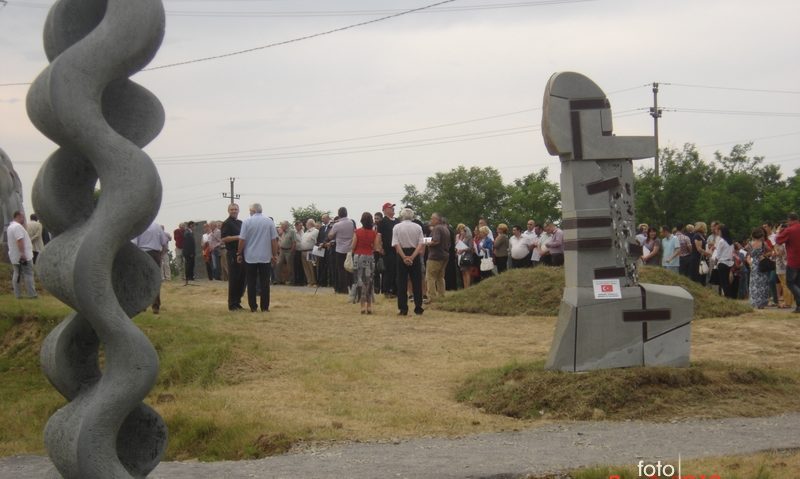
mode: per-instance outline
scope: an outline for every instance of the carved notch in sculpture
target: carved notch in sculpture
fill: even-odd
[[[150,258],[129,242],[155,219],[161,200],[161,184],[155,165],[141,149],[157,136],[164,124],[164,111],[153,94],[127,79],[153,59],[164,35],[164,12],[161,0],[58,0],[51,9],[45,25],[44,42],[50,65],[34,80],[27,98],[28,114],[35,126],[60,147],[44,162],[31,192],[36,210],[54,236],[42,252],[36,265],[42,282],[52,294],[75,310],[48,335],[41,349],[42,368],[49,381],[69,402],[50,418],[45,429],[45,444],[55,469],[50,476],[74,479],[144,478],[160,461],[166,447],[167,429],[159,414],[142,402],[158,378],[158,356],[145,335],[129,319],[152,302],[160,286],[160,271]],[[105,352],[105,368],[101,371],[97,359],[101,342]],[[94,189],[99,179],[103,191],[95,202]]]
[[[693,299],[683,288],[639,283],[636,262],[643,248],[634,240],[635,227],[632,160],[652,157],[655,153],[654,137],[613,137],[611,107],[606,95],[592,80],[577,72],[555,73],[549,80],[544,95],[542,128],[545,144],[550,154],[560,156],[563,227],[565,238],[565,288],[554,338],[545,368],[569,371],[648,365],[689,366],[690,327],[693,314]],[[621,299],[595,299],[593,280],[619,279],[621,289]]]

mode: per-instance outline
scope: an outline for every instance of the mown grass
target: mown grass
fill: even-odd
[[[724,479],[785,479],[798,477],[797,471],[800,470],[800,450],[794,449],[768,451],[754,454],[701,458],[682,461],[681,473],[683,477],[707,478],[718,477]],[[616,475],[621,479],[640,479],[637,468],[633,466],[596,466],[577,469],[567,473],[530,476],[526,479],[607,479]],[[677,458],[661,459],[664,464],[677,465]]]
[[[482,411],[455,400],[455,393],[467,378],[489,367],[543,361],[550,346],[556,318],[549,316],[489,316],[430,309],[421,317],[397,317],[396,302],[378,298],[375,315],[363,316],[341,296],[305,288],[275,288],[270,314],[228,313],[226,306],[226,284],[204,282],[192,287],[167,282],[162,289],[162,314],[143,313],[133,319],[154,344],[162,364],[157,384],[145,400],[163,416],[171,433],[166,458],[212,460],[254,458],[277,453],[307,443],[349,440],[379,440],[428,436],[454,436],[527,427],[540,423],[541,419],[518,419]],[[43,454],[42,431],[47,418],[65,402],[41,374],[37,356],[43,338],[69,310],[53,298],[44,293],[38,301],[19,301],[8,295],[0,295],[0,431],[0,456],[26,453]],[[693,358],[704,364],[720,360],[743,370],[754,368],[777,374],[800,363],[800,333],[791,314],[775,310],[735,317],[706,319],[693,325]],[[739,415],[733,398],[725,411]],[[762,409],[752,414],[768,414],[777,407]]]
[[[473,287],[455,292],[436,303],[436,307],[445,310],[497,316],[517,315],[557,315],[564,287],[564,270],[560,267],[539,267],[535,268],[514,269],[482,281]],[[662,268],[650,267],[641,267],[640,272],[640,282],[648,283],[680,286],[688,291],[694,298],[695,318],[727,317],[749,313],[753,310],[747,302],[730,300],[720,297],[712,289],[703,287],[687,278]]]
[[[457,392],[456,398],[490,413],[521,419],[536,419],[541,418],[577,420],[598,419],[625,420],[629,419],[666,420],[689,417],[704,417],[755,416],[775,414],[785,411],[800,411],[800,374],[794,370],[731,365],[718,362],[698,362],[687,368],[659,368],[655,367],[600,370],[577,374],[544,370],[542,361],[521,364],[511,363],[505,366],[482,371],[467,379]]]

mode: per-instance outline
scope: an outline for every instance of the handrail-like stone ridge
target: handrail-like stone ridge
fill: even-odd
[[[161,417],[142,402],[157,381],[158,355],[146,336],[135,326],[131,318],[150,304],[160,286],[160,273],[153,261],[130,242],[154,220],[161,202],[162,186],[154,163],[141,149],[156,137],[164,125],[164,110],[154,95],[128,78],[151,62],[163,39],[165,22],[162,0],[58,0],[50,10],[44,30],[44,46],[50,65],[34,80],[27,98],[28,115],[36,127],[59,146],[40,169],[32,191],[34,208],[55,237],[42,252],[36,265],[45,289],[75,310],[47,336],[41,351],[41,363],[47,379],[69,402],[50,417],[44,432],[45,444],[55,468],[51,477],[94,479],[145,477],[160,462],[167,443],[167,429]],[[102,346],[104,367],[99,366]]]

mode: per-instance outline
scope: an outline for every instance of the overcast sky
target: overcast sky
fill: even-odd
[[[544,86],[554,71],[578,71],[592,78],[610,96],[616,134],[653,134],[653,121],[646,110],[652,103],[651,82],[661,82],[658,104],[666,109],[659,123],[660,146],[679,147],[688,141],[697,144],[707,160],[715,150],[729,151],[732,144],[755,140],[754,152],[779,165],[786,176],[800,166],[800,29],[800,3],[795,0],[748,1],[740,0],[603,0],[587,1],[457,0],[441,7],[294,43],[210,61],[142,72],[132,78],[159,96],[166,111],[166,124],[159,137],[145,149],[158,165],[165,191],[157,220],[171,230],[180,220],[225,219],[230,177],[234,177],[240,205],[261,202],[267,215],[289,219],[290,208],[315,204],[324,211],[346,206],[354,218],[364,211],[376,212],[385,201],[400,202],[406,183],[423,189],[427,176],[462,165],[498,168],[507,182],[548,166],[552,180],[558,181],[559,159],[547,155],[539,127]],[[238,51],[326,31],[430,4],[433,0],[166,0],[167,20],[165,40],[151,67]],[[10,0],[0,10],[0,84],[31,82],[47,64],[40,39],[50,0]],[[9,155],[23,183],[26,210],[31,211],[30,189],[40,165],[56,147],[32,126],[24,109],[28,86],[0,86],[0,147]],[[669,109],[700,109],[702,113]]]

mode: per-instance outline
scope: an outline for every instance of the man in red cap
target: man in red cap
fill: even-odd
[[[384,261],[385,271],[383,275],[383,283],[381,289],[384,294],[387,298],[392,298],[396,296],[397,292],[396,278],[397,272],[397,254],[394,247],[392,247],[392,236],[394,226],[399,223],[395,216],[395,204],[387,202],[382,205],[383,218],[378,224],[378,231],[382,238],[384,254]]]
[[[786,282],[788,287],[795,299],[795,303],[796,307],[793,313],[800,313],[800,222],[797,214],[792,212],[787,215],[787,227],[781,230],[776,239],[777,243],[785,245],[787,256]]]

